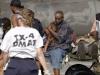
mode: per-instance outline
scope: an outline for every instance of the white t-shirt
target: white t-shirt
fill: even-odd
[[[39,33],[36,29],[28,27],[16,27],[11,29],[10,29],[5,36],[2,42],[0,49],[4,51],[5,52],[9,52],[9,56],[12,57],[29,58],[33,58],[36,57],[37,52],[36,49],[37,48],[39,48],[43,46],[43,40]]]

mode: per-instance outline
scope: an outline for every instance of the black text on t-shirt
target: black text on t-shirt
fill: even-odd
[[[13,47],[21,47],[34,46],[36,42],[36,40],[34,40],[34,35],[35,34],[31,33],[27,36],[26,36],[22,34],[18,34],[14,35],[15,40],[16,39],[13,43]],[[27,43],[26,41],[27,39]]]

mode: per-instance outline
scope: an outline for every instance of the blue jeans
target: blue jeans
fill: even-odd
[[[53,68],[60,69],[60,65],[65,54],[65,51],[64,50],[60,48],[56,48],[56,49],[49,50],[48,52],[50,57],[50,61]]]

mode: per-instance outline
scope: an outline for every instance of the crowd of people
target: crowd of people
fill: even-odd
[[[13,14],[10,19],[6,17],[2,18],[1,21],[2,21],[1,23],[3,27],[3,33],[2,40],[3,38],[0,48],[0,75],[38,75],[39,70],[41,69],[42,73],[42,75],[51,75],[49,68],[47,64],[46,59],[44,55],[46,53],[48,53],[50,62],[53,68],[53,74],[56,75],[60,75],[60,66],[63,59],[65,55],[72,51],[72,42],[76,43],[75,42],[76,38],[74,38],[75,33],[73,29],[70,26],[64,19],[64,14],[62,10],[55,11],[54,16],[54,21],[53,21],[45,28],[42,27],[42,23],[37,19],[35,18],[35,14],[32,10],[21,5],[21,4],[20,0],[12,0],[10,4],[10,7]],[[94,34],[96,34],[96,31],[100,29],[97,29],[96,27],[96,23],[95,21],[91,31],[88,35],[90,35],[94,33],[91,32],[95,32]]]

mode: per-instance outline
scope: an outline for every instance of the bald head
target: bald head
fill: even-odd
[[[63,11],[56,11],[55,14],[55,22],[58,24],[63,21],[64,17],[64,15]]]

